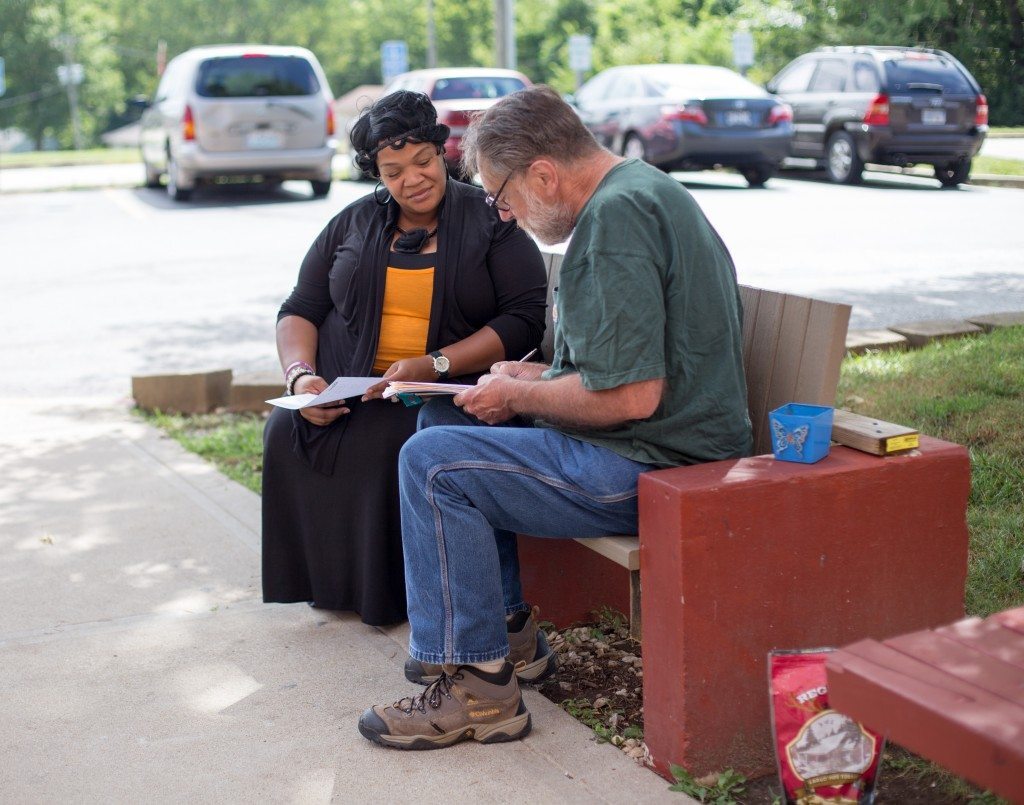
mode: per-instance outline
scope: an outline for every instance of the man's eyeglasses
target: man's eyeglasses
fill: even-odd
[[[496,209],[500,212],[508,212],[512,209],[507,202],[499,200],[508,182],[516,171],[512,170],[506,177],[498,189],[494,194],[488,194],[485,198],[485,204]]]

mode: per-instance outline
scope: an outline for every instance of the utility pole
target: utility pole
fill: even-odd
[[[437,57],[436,34],[434,8],[434,4],[433,0],[427,0],[427,68],[433,68],[437,66]]]
[[[515,21],[515,0],[494,0],[495,28],[495,51],[497,66],[515,70],[517,63]]]
[[[72,125],[74,150],[82,150],[82,139],[79,116],[78,95],[78,84],[82,79],[82,66],[73,62],[73,50],[77,40],[73,35],[65,33],[60,35],[54,40],[56,45],[63,50],[64,58],[63,70],[58,70],[59,80],[66,86]]]

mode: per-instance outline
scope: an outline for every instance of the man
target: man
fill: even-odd
[[[506,97],[473,123],[462,142],[467,173],[479,173],[491,205],[549,245],[573,236],[564,258],[555,297],[555,346],[551,367],[514,361],[501,362],[453,402],[463,410],[431,404],[421,413],[420,428],[400,454],[400,481],[410,634],[409,678],[431,683],[423,694],[367,710],[358,722],[362,735],[383,745],[428,750],[470,738],[486,743],[521,739],[532,727],[516,678],[550,668],[552,657],[520,595],[516,552],[507,548],[512,533],[567,538],[637,533],[637,476],[650,469],[749,455],[752,446],[742,362],[740,310],[734,267],[724,244],[688,193],[677,182],[643,162],[622,159],[599,146],[570,107],[551,88],[537,87]],[[474,417],[490,425],[530,420],[534,427],[468,427]]]

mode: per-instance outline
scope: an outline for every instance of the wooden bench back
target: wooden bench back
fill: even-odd
[[[851,306],[746,286],[739,286],[743,312],[743,356],[748,393],[748,409],[753,427],[755,455],[772,451],[766,415],[773,409],[789,401],[834,406],[841,363],[845,354],[845,343]],[[545,254],[548,275],[547,326],[543,346],[546,359],[552,357],[554,330],[551,319],[552,290],[557,286],[562,258],[561,254]]]

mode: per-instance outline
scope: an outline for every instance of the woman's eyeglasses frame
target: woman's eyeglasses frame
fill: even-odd
[[[505,179],[495,193],[486,195],[484,200],[486,205],[494,208],[500,212],[511,212],[511,206],[506,202],[499,200],[508,182],[514,174],[515,170],[509,172]]]

